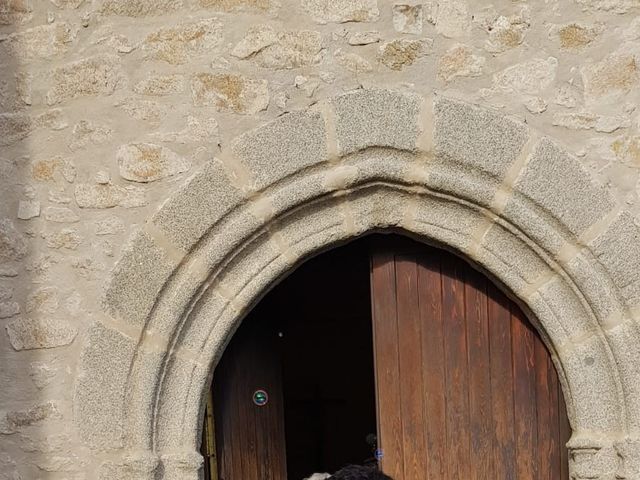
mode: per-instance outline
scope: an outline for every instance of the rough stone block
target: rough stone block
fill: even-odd
[[[467,251],[471,244],[471,237],[476,228],[484,218],[481,214],[464,206],[449,200],[424,196],[420,196],[416,201],[416,210],[414,220],[415,224],[413,231],[436,242],[445,244],[450,248],[455,248],[463,252]]]
[[[86,345],[82,353],[74,400],[75,421],[82,439],[92,447],[98,449],[118,448],[123,445],[124,429],[124,415],[127,377],[136,347],[137,341],[99,323],[94,323],[88,333]]]
[[[625,299],[629,301],[632,306],[640,305],[640,228],[633,217],[627,213],[623,213],[613,222],[605,232],[593,241],[591,245],[593,252],[611,276],[614,283],[620,290]]]
[[[406,210],[409,205],[413,195],[390,188],[382,187],[368,187],[360,190],[349,196],[349,200],[348,207],[352,213],[356,235],[371,232],[378,229],[397,228],[402,228],[405,217]]]
[[[32,319],[30,318],[19,318],[7,324],[6,328],[9,339],[12,346],[17,351],[24,350],[52,348],[68,345],[73,342],[78,332],[77,328],[66,320],[61,319],[43,318]]]
[[[142,452],[131,455],[125,458],[120,462],[106,462],[100,466],[99,480],[155,480],[157,469],[159,465],[159,458],[152,452]]]
[[[357,171],[345,186],[348,188],[353,186],[376,181],[404,184],[407,183],[408,174],[416,162],[416,156],[412,153],[404,151],[395,150],[391,150],[384,148],[374,148],[352,154],[342,162],[342,166],[347,168],[352,167],[356,167]]]
[[[427,167],[428,177],[426,186],[433,190],[450,195],[456,198],[466,200],[474,204],[486,207],[490,207],[495,194],[500,184],[497,179],[480,171],[465,165],[444,161],[440,158],[431,162]]]
[[[185,346],[190,349],[196,351],[203,349],[207,345],[213,330],[222,316],[227,317],[235,317],[235,312],[233,308],[229,308],[229,300],[221,296],[217,291],[210,289],[203,296],[199,301],[190,317],[183,331],[182,341]]]
[[[153,217],[152,222],[164,232],[174,244],[187,252],[195,244],[206,231],[239,203],[243,197],[242,193],[232,185],[219,161],[214,160],[207,163],[180,191],[167,201]]]
[[[528,138],[528,130],[525,125],[508,118],[495,111],[478,107],[459,101],[437,96],[434,105],[434,139],[435,151],[443,163],[451,161],[464,164],[488,174],[498,179],[502,179],[510,166],[519,155]]]
[[[617,388],[615,381],[616,373],[607,352],[608,348],[598,336],[592,336],[586,341],[576,346],[568,352],[560,354],[561,361],[573,402],[575,417],[572,425],[575,430],[587,430],[607,432],[617,432],[621,430],[620,408],[622,399],[618,397]]]
[[[103,301],[103,306],[107,313],[126,322],[137,325],[143,324],[155,302],[157,295],[173,271],[177,264],[175,260],[169,258],[163,250],[143,231],[135,233],[124,251],[121,258],[113,270],[110,277]]]
[[[203,458],[199,452],[193,450],[191,451],[181,451],[177,453],[166,454],[162,455],[163,472],[163,480],[200,480],[202,477]]]
[[[273,193],[271,200],[274,211],[274,215],[278,215],[285,211],[298,206],[303,205],[326,193],[324,178],[325,172],[317,172],[298,179],[294,182],[287,183]]]
[[[130,445],[135,445],[139,448],[153,449],[154,416],[156,412],[152,406],[157,400],[158,387],[163,377],[163,370],[166,354],[155,350],[150,352],[145,350],[146,345],[142,343],[136,354],[135,360],[129,374],[129,381],[130,391],[128,397],[129,406],[126,419],[127,435],[127,440]],[[162,345],[154,345],[154,348],[161,349]]]
[[[233,144],[232,149],[236,157],[242,161],[254,175],[255,183],[255,188],[259,190],[298,171],[325,161],[328,157],[326,148],[324,119],[319,112],[294,112],[282,116],[264,126],[240,136]]]
[[[603,218],[613,208],[613,202],[602,186],[596,184],[587,171],[583,169],[578,160],[568,154],[558,146],[545,138],[539,142],[531,158],[514,187],[517,192],[527,197],[539,207],[554,217],[572,233],[577,236],[594,223]]]
[[[544,261],[538,256],[520,239],[514,234],[506,230],[498,224],[493,224],[484,236],[483,242],[478,252],[476,259],[480,264],[511,288],[516,295],[521,293],[543,275],[549,274],[550,270]]]
[[[336,118],[336,131],[339,154],[343,155],[372,146],[388,147],[412,151],[416,150],[416,141],[420,132],[419,113],[422,99],[419,95],[383,90],[359,90],[336,97],[332,102]]]

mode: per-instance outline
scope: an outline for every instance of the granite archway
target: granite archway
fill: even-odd
[[[385,90],[357,90],[281,117],[236,139],[220,156],[207,164],[132,237],[107,284],[102,316],[93,325],[86,340],[75,395],[75,417],[84,440],[91,448],[101,452],[101,478],[197,479],[202,460],[197,451],[204,393],[217,360],[241,319],[270,288],[306,258],[367,233],[392,229],[455,251],[488,272],[526,310],[550,349],[560,376],[572,426],[570,468],[575,478],[640,478],[640,231],[634,219],[558,143],[537,133],[523,123],[494,111],[435,94],[428,96]]]

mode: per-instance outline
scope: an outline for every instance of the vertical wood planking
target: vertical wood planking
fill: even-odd
[[[553,457],[554,443],[554,437],[557,436],[557,415],[554,423],[552,412],[556,408],[552,399],[552,390],[553,378],[549,376],[548,359],[548,353],[539,338],[535,338],[535,374],[536,394],[537,416],[537,443],[536,460],[538,464],[537,480],[553,480],[551,475],[559,466],[559,462],[554,465]]]
[[[560,441],[561,463],[560,467],[561,473],[560,478],[563,480],[569,480],[569,472],[568,449],[566,448],[566,444],[570,438],[571,434],[571,430],[568,418],[566,414],[566,404],[563,396],[560,391],[558,395],[558,409],[561,413],[559,419]]]
[[[448,261],[442,263],[442,309],[445,328],[444,332],[446,383],[445,387],[446,395],[446,409],[447,431],[446,438],[447,460],[449,471],[449,478],[467,479],[470,475],[469,438],[469,412],[468,391],[469,385],[464,296],[464,279],[462,266],[458,260],[449,257]]]
[[[512,313],[511,318],[513,369],[514,375],[514,403],[516,450],[516,464],[518,480],[536,480],[536,466],[539,461],[536,455],[537,451],[537,426],[535,372],[535,341],[533,331],[517,306],[512,304],[511,309]]]
[[[488,309],[486,288],[486,279],[478,273],[469,269],[467,273],[467,281],[465,285],[465,308],[467,332],[469,371],[469,401],[470,423],[470,463],[473,467],[473,473],[470,478],[481,480],[493,480],[492,449],[492,427],[491,384],[489,350]]]
[[[427,460],[427,469],[425,478],[448,478],[445,455],[446,435],[445,375],[442,306],[442,285],[439,259],[432,255],[421,255],[418,267],[418,284],[420,303],[420,320],[423,326],[423,358],[422,365],[424,382],[425,418],[427,422],[426,439],[427,449],[425,456]]]
[[[422,327],[419,314],[420,306],[418,287],[418,272],[415,256],[397,256],[395,261],[396,265],[397,305],[397,319],[399,355],[400,389],[402,427],[403,437],[404,480],[423,480],[426,467],[426,447],[424,434],[426,430],[426,424],[424,420],[423,395],[423,378],[422,371],[419,367],[422,363]]]
[[[378,409],[378,427],[379,447],[383,452],[381,466],[384,472],[395,478],[404,479],[404,467],[402,434],[399,368],[398,361],[399,357],[398,346],[396,290],[395,262],[393,254],[379,254],[372,257],[372,273],[371,277],[373,324],[376,382]]]
[[[488,290],[489,337],[490,345],[490,364],[493,420],[493,460],[495,478],[510,480],[516,480],[515,454],[516,450],[514,434],[514,414],[511,339],[511,318],[509,301],[504,296],[496,287],[489,285]]]

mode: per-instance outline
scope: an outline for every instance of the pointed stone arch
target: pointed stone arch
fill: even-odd
[[[576,478],[639,478],[640,464],[640,231],[634,218],[557,143],[502,113],[435,94],[429,96],[386,90],[357,90],[281,117],[236,139],[220,156],[203,166],[131,239],[111,275],[104,298],[103,312],[89,331],[83,351],[74,404],[76,420],[85,442],[97,452],[102,478],[197,478],[202,460],[197,450],[205,392],[214,366],[242,318],[271,287],[308,257],[373,231],[394,230],[457,252],[490,275],[524,308],[548,345],[560,376],[572,426],[571,469]]]

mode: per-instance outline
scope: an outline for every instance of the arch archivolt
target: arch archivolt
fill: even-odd
[[[213,368],[243,316],[278,282],[301,262],[322,251],[374,231],[398,231],[458,253],[496,280],[526,311],[549,347],[562,383],[573,431],[571,465],[574,478],[640,478],[640,293],[640,232],[633,218],[561,147],[519,122],[494,111],[436,95],[423,96],[386,90],[359,90],[329,100],[306,111],[288,114],[235,140],[231,147],[206,165],[134,235],[113,272],[105,293],[104,313],[88,334],[76,394],[76,419],[85,441],[97,451],[105,451],[101,472],[105,478],[197,478],[201,462],[198,450],[203,394],[210,382]]]

